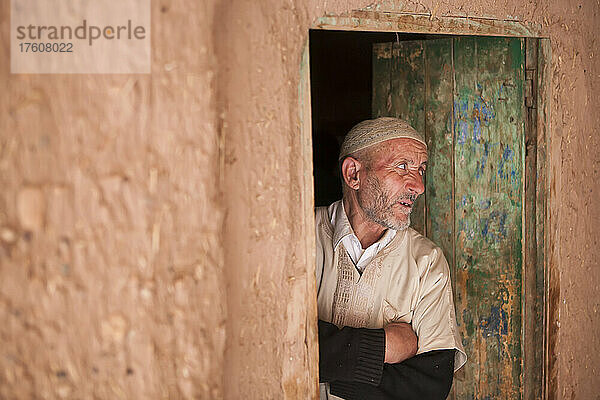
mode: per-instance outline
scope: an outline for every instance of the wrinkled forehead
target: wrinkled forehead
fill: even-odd
[[[419,141],[409,138],[398,138],[388,140],[373,146],[370,153],[373,162],[388,162],[402,159],[416,165],[419,165],[427,161],[427,147]]]

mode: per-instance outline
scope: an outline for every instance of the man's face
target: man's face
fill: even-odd
[[[425,145],[413,139],[402,138],[389,140],[377,145],[370,153],[370,159],[366,164],[364,169],[359,172],[361,185],[358,190],[357,197],[359,205],[370,220],[387,228],[398,230],[406,229],[410,224],[410,214],[417,196],[424,192],[424,184],[423,180],[427,161],[427,150]]]

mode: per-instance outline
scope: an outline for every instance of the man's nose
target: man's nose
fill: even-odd
[[[425,189],[424,185],[423,176],[418,172],[414,172],[410,174],[410,177],[407,184],[407,189],[413,193],[417,195],[419,195],[423,194]]]

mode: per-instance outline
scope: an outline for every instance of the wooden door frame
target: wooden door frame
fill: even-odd
[[[523,189],[524,199],[523,222],[523,254],[522,311],[523,315],[522,344],[522,399],[553,399],[557,399],[557,378],[556,349],[559,289],[559,274],[558,219],[548,206],[557,202],[551,189],[560,175],[549,170],[550,161],[560,157],[560,148],[552,143],[550,121],[551,99],[551,49],[549,36],[543,32],[541,25],[521,22],[517,20],[505,20],[465,16],[435,16],[424,14],[356,10],[342,15],[327,15],[318,19],[310,29],[354,31],[361,32],[389,32],[427,34],[520,37],[526,39],[526,95],[534,99],[526,105],[527,122],[525,144],[526,153]],[[309,45],[308,39],[304,46],[300,74],[299,99],[301,142],[303,156],[305,183],[303,193],[305,201],[305,222],[308,232],[314,232],[313,198],[312,131],[310,87]],[[314,297],[315,321],[307,321],[307,337],[317,345],[316,330],[316,286],[313,281],[308,288],[308,296]],[[311,375],[318,381],[318,351],[315,346],[309,350]],[[314,260],[314,236],[308,234],[307,241],[308,260]],[[313,276],[311,266],[307,266],[309,276]],[[534,51],[536,63],[531,63],[532,57]]]

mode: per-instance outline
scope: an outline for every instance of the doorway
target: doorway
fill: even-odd
[[[337,153],[343,136],[357,121],[382,116],[393,116],[405,119],[427,136],[429,159],[425,194],[421,197],[412,217],[412,226],[442,248],[450,265],[458,322],[469,361],[457,376],[450,399],[542,398],[544,362],[544,306],[545,286],[543,248],[544,202],[535,189],[546,183],[536,178],[543,169],[543,160],[534,144],[539,142],[537,126],[538,40],[521,37],[482,37],[380,32],[345,32],[314,30],[310,34],[311,97],[315,204],[326,205],[342,197],[337,162]]]

